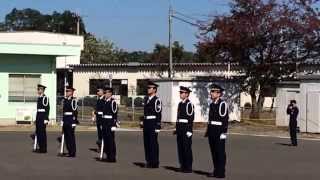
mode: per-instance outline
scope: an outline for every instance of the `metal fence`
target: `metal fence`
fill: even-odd
[[[118,102],[118,119],[122,122],[139,122],[141,117],[143,117],[143,97],[135,97],[133,103],[131,97],[122,97]],[[83,97],[77,98],[78,102],[78,119],[81,125],[87,125],[85,126],[95,125],[94,121],[92,121],[92,113],[95,107],[97,99],[95,96],[86,96],[88,97]],[[58,97],[57,100],[57,122],[60,122],[62,119],[63,101],[63,97]]]
[[[121,97],[118,101],[119,108],[118,111],[118,119],[122,122],[133,122],[131,123],[139,122],[143,115],[143,96],[139,96],[134,98],[130,97]],[[94,121],[92,121],[92,113],[96,104],[97,97],[93,96],[83,97],[77,98],[78,102],[78,119],[81,125],[87,125],[85,126],[95,125]],[[241,108],[241,120],[252,120],[271,121],[275,121],[276,117],[276,108],[265,108],[259,113],[258,118],[254,118],[250,117],[251,112],[251,108]],[[60,122],[62,119],[62,103],[63,97],[57,97],[57,122]],[[134,101],[131,100],[134,99]]]

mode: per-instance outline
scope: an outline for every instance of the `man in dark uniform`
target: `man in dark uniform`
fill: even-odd
[[[213,173],[209,175],[209,177],[224,178],[225,176],[226,155],[225,148],[226,135],[228,127],[228,107],[227,103],[223,100],[221,98],[224,89],[217,85],[213,84],[211,87],[210,93],[212,101],[210,105],[209,113],[209,117],[206,135],[204,135],[208,137],[214,168]]]
[[[191,91],[188,87],[180,86],[180,97],[181,101],[178,106],[177,116],[176,129],[175,133],[177,136],[177,147],[180,166],[180,167],[181,172],[188,173],[192,173],[192,165],[193,161],[192,148],[192,135],[193,131],[194,111],[194,107],[190,100],[189,99],[189,95]]]
[[[145,153],[146,167],[149,168],[158,168],[159,166],[159,154],[158,133],[160,132],[161,126],[161,117],[162,107],[161,100],[156,96],[158,85],[150,81],[147,86],[147,91],[148,95],[145,97],[144,106],[144,117],[143,121],[140,122],[141,127],[143,128],[144,146]]]
[[[297,117],[299,112],[298,108],[296,104],[296,100],[291,100],[290,103],[287,108],[287,113],[289,116],[289,127],[291,140],[292,146],[297,146]]]
[[[112,163],[116,162],[116,152],[115,133],[116,127],[119,127],[119,122],[117,117],[118,107],[116,102],[114,98],[112,97],[113,93],[113,89],[110,87],[105,87],[105,104],[103,108],[102,132],[103,136],[104,148],[102,153],[106,153],[107,157],[105,160],[108,162],[112,162]]]
[[[40,149],[35,149],[35,152],[42,153],[46,153],[47,151],[47,145],[46,126],[49,121],[49,114],[50,108],[49,101],[48,97],[44,94],[44,92],[46,88],[45,86],[38,84],[37,88],[38,94],[37,105],[36,124],[36,129],[35,144],[35,148],[38,144],[39,148]]]
[[[62,129],[64,136],[66,145],[68,152],[68,157],[75,157],[76,155],[76,150],[75,133],[75,129],[77,124],[79,124],[77,117],[78,113],[77,108],[78,107],[76,98],[74,97],[73,96],[75,90],[73,87],[69,86],[66,89],[66,96],[63,102],[63,119],[61,123],[62,123]]]
[[[102,136],[102,126],[103,108],[105,103],[104,96],[104,91],[103,87],[99,86],[97,89],[97,100],[96,104],[95,109],[93,112],[93,115],[92,120],[95,121],[97,129],[97,134],[98,138],[96,142],[97,146],[98,144],[99,149],[101,148]]]

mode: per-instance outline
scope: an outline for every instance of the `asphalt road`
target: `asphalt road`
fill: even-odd
[[[168,132],[162,132],[159,139],[160,149],[160,158],[161,164],[159,169],[146,169],[135,165],[144,162],[142,134],[139,132],[118,132],[117,135],[118,162],[114,164],[99,162],[94,159],[99,155],[91,149],[97,148],[95,144],[96,135],[92,132],[82,132],[77,134],[77,142],[78,150],[77,157],[73,159],[67,158],[57,157],[58,148],[58,144],[55,139],[60,133],[48,133],[48,154],[36,154],[31,152],[32,147],[32,143],[28,133],[22,132],[0,132],[0,178],[7,180],[30,179],[61,180],[100,179],[133,180],[137,179],[142,180],[184,180],[207,179],[206,174],[212,170],[212,164],[207,139],[203,138],[201,133],[195,134],[193,138],[194,173],[190,174],[183,174],[173,170],[178,167],[177,158],[175,137]],[[226,179],[239,180],[299,180],[304,179],[313,180],[320,179],[320,141],[301,140],[298,147],[292,147],[282,144],[288,142],[288,139],[284,139],[267,137],[258,137],[234,135],[229,135],[227,145],[227,155],[228,161],[227,166]]]

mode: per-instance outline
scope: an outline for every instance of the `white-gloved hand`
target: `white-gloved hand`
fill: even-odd
[[[61,121],[60,124],[61,128],[63,125],[63,121]]]
[[[95,116],[93,116],[92,119],[93,122],[97,121],[96,120]]]
[[[72,127],[76,127],[76,124],[72,124]]]
[[[49,122],[49,120],[44,120],[44,124],[47,125]]]
[[[120,121],[117,121],[116,123],[116,127],[119,128],[120,128]]]
[[[227,138],[227,135],[223,133],[220,135],[220,139],[223,140]]]
[[[155,131],[156,133],[160,133],[160,129],[156,129]]]
[[[192,133],[191,132],[187,132],[186,134],[188,138],[192,136]]]
[[[116,127],[111,127],[111,131],[116,131]]]

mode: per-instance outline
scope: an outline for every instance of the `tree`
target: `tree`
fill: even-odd
[[[81,17],[80,18],[77,14],[67,10],[62,13],[59,13],[55,11],[52,15],[39,13],[40,11],[28,8],[20,10],[14,8],[11,12],[6,15],[4,23],[0,23],[0,31],[30,31],[32,30],[54,32],[72,34],[76,34],[77,30],[77,22],[79,17],[80,27],[80,34],[86,34],[85,26]]]
[[[117,49],[115,48],[113,43],[106,40],[98,39],[93,35],[89,33],[85,35],[84,49],[82,52],[81,59],[81,63],[89,64],[96,63],[117,63],[119,62],[117,56]]]
[[[192,52],[189,52],[185,51],[183,45],[182,45],[177,41],[175,41],[172,46],[173,60],[174,63],[188,62],[192,62],[192,61],[194,57]],[[157,44],[156,44],[153,51],[151,55],[151,59],[157,63],[168,63],[169,61],[169,47],[165,45]]]
[[[211,59],[211,62],[238,62],[242,68],[244,76],[241,82],[242,90],[250,94],[252,101],[253,110],[251,116],[257,117],[259,111],[262,109],[265,95],[268,91],[268,87],[272,86],[283,78],[293,76],[296,70],[296,64],[312,60],[318,60],[320,43],[320,26],[319,13],[314,4],[319,0],[290,0],[281,2],[277,0],[233,0],[231,4],[231,9],[230,14],[218,16],[211,19],[208,26],[201,28],[202,34],[200,41],[197,46],[198,54],[206,59]]]

